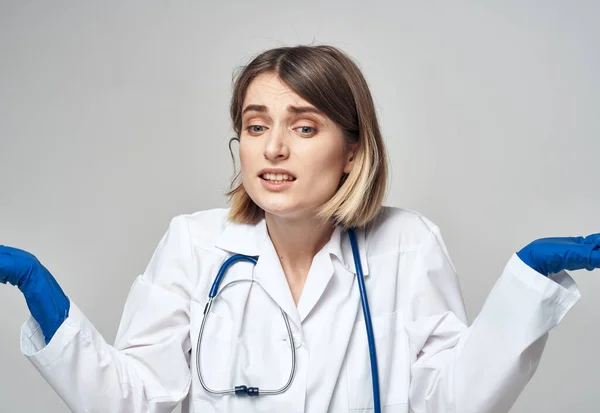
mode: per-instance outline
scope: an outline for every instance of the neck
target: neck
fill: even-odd
[[[316,219],[312,220],[303,219],[299,220],[278,217],[270,214],[265,214],[265,218],[268,231],[270,237],[280,258],[291,264],[300,264],[307,261],[310,263],[319,250],[328,242],[334,230],[334,225],[330,223],[322,223]]]
[[[334,230],[334,225],[330,223],[323,223],[315,219],[297,219],[284,218],[265,213],[265,219],[269,235],[277,252],[296,303],[298,299],[314,257],[329,240]]]

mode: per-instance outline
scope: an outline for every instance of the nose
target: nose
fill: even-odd
[[[265,158],[272,161],[276,161],[286,159],[289,157],[289,148],[287,140],[288,137],[283,127],[273,127],[269,132],[265,143],[264,154]]]

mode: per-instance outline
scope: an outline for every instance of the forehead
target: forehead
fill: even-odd
[[[286,105],[290,104],[295,105],[312,106],[306,100],[301,97],[288,86],[274,73],[265,73],[259,75],[252,81],[247,90],[244,102],[244,106],[247,104],[256,104],[265,105],[270,108],[276,109],[281,105]]]

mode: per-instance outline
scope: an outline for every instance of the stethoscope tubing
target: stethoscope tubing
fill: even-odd
[[[380,393],[378,367],[372,322],[365,283],[356,236],[354,229],[350,229],[348,233],[351,243],[355,265],[357,280],[359,287],[366,330],[369,348],[370,361],[372,376],[372,381],[374,404],[374,409],[375,413],[380,413]]]
[[[295,376],[296,364],[295,345],[288,317],[284,310],[280,308],[288,333],[292,359],[292,366],[290,375],[286,384],[278,390],[260,390],[256,387],[238,386],[232,389],[216,390],[209,388],[206,384],[202,375],[200,359],[201,344],[205,325],[208,318],[214,299],[226,288],[239,282],[256,282],[256,280],[245,279],[232,281],[219,290],[219,285],[229,267],[238,261],[246,261],[256,265],[257,257],[236,254],[227,259],[220,268],[209,293],[209,299],[205,307],[202,322],[199,333],[196,351],[196,367],[201,385],[208,392],[214,394],[244,394],[253,396],[264,395],[274,395],[284,393],[291,385]],[[353,254],[357,280],[359,288],[367,336],[372,376],[372,383],[375,413],[381,413],[379,378],[375,342],[371,317],[364,277],[356,235],[354,229],[349,229],[348,233]]]
[[[219,290],[219,284],[223,278],[228,268],[235,263],[241,261],[247,261],[256,264],[257,258],[239,254],[231,257],[222,265],[209,294],[209,299],[205,307],[202,321],[198,337],[196,352],[196,367],[201,385],[207,392],[220,395],[227,394],[245,394],[250,396],[269,395],[274,395],[283,393],[288,390],[292,383],[296,370],[296,359],[294,339],[288,317],[284,310],[280,308],[281,313],[287,330],[291,353],[292,362],[290,374],[285,385],[278,389],[272,390],[261,390],[257,387],[249,387],[245,385],[237,386],[232,389],[219,390],[211,389],[206,383],[202,374],[200,357],[201,345],[205,326],[209,316],[210,310],[213,304],[213,300],[227,288],[238,283],[245,282],[256,282],[255,280],[249,279],[243,279],[231,281],[225,285]]]

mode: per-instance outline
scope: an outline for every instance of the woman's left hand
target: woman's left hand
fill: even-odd
[[[532,268],[545,276],[565,270],[576,270],[585,269],[590,271],[600,267],[600,233],[596,233],[585,237],[570,237],[542,238],[534,241],[526,246],[517,253],[520,259]]]

